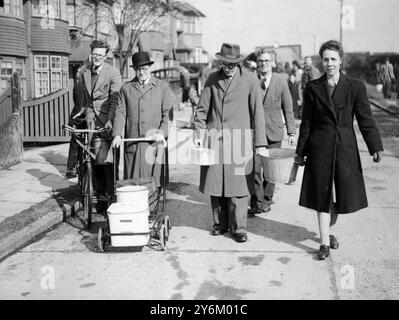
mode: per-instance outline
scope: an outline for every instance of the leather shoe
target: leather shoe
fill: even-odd
[[[271,210],[270,206],[266,205],[261,206],[263,207],[253,207],[248,210],[248,213],[251,214],[257,214],[266,213],[270,211]]]
[[[321,245],[319,249],[318,255],[318,259],[321,260],[323,260],[327,258],[328,256],[329,258],[329,246],[323,245]]]
[[[329,237],[330,241],[330,248],[333,249],[338,249],[339,245],[339,243],[335,237],[334,235],[330,235]]]
[[[212,231],[212,235],[216,236],[221,235],[227,232],[228,230],[228,228],[223,228],[219,225],[214,225]]]
[[[236,241],[237,242],[246,242],[247,240],[247,235],[244,233],[236,233],[235,235],[234,233],[234,238]]]

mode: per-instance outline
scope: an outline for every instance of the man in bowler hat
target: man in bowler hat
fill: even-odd
[[[173,102],[173,95],[167,82],[156,78],[152,76],[150,67],[154,62],[151,60],[148,52],[136,52],[132,57],[132,66],[135,72],[135,77],[130,81],[124,84],[120,90],[119,99],[115,112],[115,116],[113,124],[113,147],[119,147],[124,133],[124,138],[137,138],[152,137],[159,142],[166,139],[168,132],[168,124]],[[136,179],[152,177],[156,177],[157,186],[160,186],[160,179],[162,166],[154,160],[158,152],[163,152],[159,143],[141,143],[137,144],[126,142],[124,152],[124,179]],[[152,155],[155,157],[149,157],[145,155]]]
[[[239,45],[224,43],[216,57],[221,60],[222,65],[219,70],[210,74],[207,79],[195,112],[195,131],[194,144],[198,147],[205,146],[214,150],[218,157],[218,163],[210,166],[201,166],[200,181],[200,191],[210,195],[214,222],[212,234],[216,236],[223,234],[230,230],[231,234],[237,242],[247,242],[247,215],[248,195],[254,193],[254,147],[256,147],[256,152],[267,153],[267,141],[265,131],[265,120],[262,102],[262,95],[256,75],[240,65],[244,57],[240,53]],[[209,138],[203,143],[201,137],[204,133]]]

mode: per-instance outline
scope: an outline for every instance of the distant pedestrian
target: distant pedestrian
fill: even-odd
[[[298,103],[298,107],[301,115],[302,105],[303,95],[303,91],[301,85],[303,70],[300,64],[297,60],[293,60],[292,63],[292,73],[294,73],[296,78],[296,82],[298,90],[299,99]]]
[[[212,63],[213,62],[209,61],[206,66],[203,67],[200,72],[200,76],[199,78],[200,82],[199,89],[200,87],[199,94],[200,94],[203,88],[208,77],[212,72]]]
[[[302,119],[296,153],[296,161],[305,165],[300,196],[299,205],[317,211],[320,234],[320,248],[317,257],[322,260],[329,256],[330,248],[337,249],[339,245],[334,235],[330,234],[330,229],[336,222],[339,214],[344,214],[357,211],[368,206],[359,152],[353,125],[355,115],[360,130],[374,162],[379,162],[382,157],[383,146],[378,129],[374,120],[368,99],[365,84],[360,80],[347,77],[341,70],[344,52],[342,46],[339,42],[331,40],[322,45],[319,51],[325,74],[320,78],[312,81],[305,87]]]
[[[311,57],[307,56],[304,60],[304,69],[302,74],[301,85],[301,89],[303,90],[310,81],[319,78],[321,75],[319,70],[313,65],[313,61]]]
[[[292,63],[292,72],[295,73],[296,78],[296,82],[299,84],[301,83],[303,71],[301,66],[297,60],[293,60]]]
[[[300,119],[301,118],[300,109],[299,102],[300,104],[299,98],[298,85],[296,81],[296,77],[294,73],[291,73],[289,76],[288,85],[290,92],[291,95],[293,108],[294,116],[296,119]]]
[[[292,68],[289,62],[285,62],[284,67],[284,71],[287,75],[291,74],[292,70]]]
[[[246,67],[249,71],[254,72],[256,72],[257,68],[257,65],[255,61],[250,60],[246,60],[244,63],[244,67]]]
[[[391,98],[392,84],[395,83],[395,77],[393,67],[389,60],[389,57],[385,57],[384,64],[381,65],[379,71],[379,75],[378,77],[383,86],[383,95],[385,99],[387,99]]]

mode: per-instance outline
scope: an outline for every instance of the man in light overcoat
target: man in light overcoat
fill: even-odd
[[[209,139],[205,141],[204,145],[216,151],[218,163],[213,165],[201,166],[200,181],[200,191],[211,196],[211,204],[214,221],[212,235],[221,235],[229,230],[237,242],[247,242],[247,214],[248,196],[254,192],[254,150],[256,146],[256,152],[267,152],[265,147],[267,143],[265,131],[265,121],[262,103],[262,96],[256,75],[238,65],[244,58],[240,53],[240,46],[225,43],[216,57],[222,61],[221,69],[209,75],[195,111],[195,133],[194,144],[198,147],[202,146],[202,136],[206,135]]]
[[[150,67],[154,62],[150,60],[149,52],[141,51],[143,52],[136,52],[132,57],[133,67],[135,71],[136,75],[134,79],[124,84],[121,89],[117,106],[115,112],[115,116],[113,126],[113,146],[119,147],[122,137],[127,138],[137,138],[152,137],[157,141],[156,143],[144,142],[139,144],[132,142],[126,142],[124,152],[124,179],[156,178],[157,185],[161,186],[161,169],[167,170],[155,159],[160,159],[160,152],[164,151],[158,142],[164,141],[168,134],[168,125],[173,104],[175,100],[167,82],[156,78],[151,75]]]

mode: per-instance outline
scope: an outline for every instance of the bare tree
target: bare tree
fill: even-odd
[[[127,62],[137,45],[140,37],[143,33],[149,31],[166,16],[173,13],[173,8],[169,0],[119,0],[111,1],[112,5],[109,5],[110,1],[104,1],[96,0],[95,5],[94,14],[87,19],[84,27],[82,33],[89,29],[94,30],[94,34],[97,35],[97,27],[101,25],[107,29],[118,41],[115,52],[120,63],[120,70],[122,74]]]

